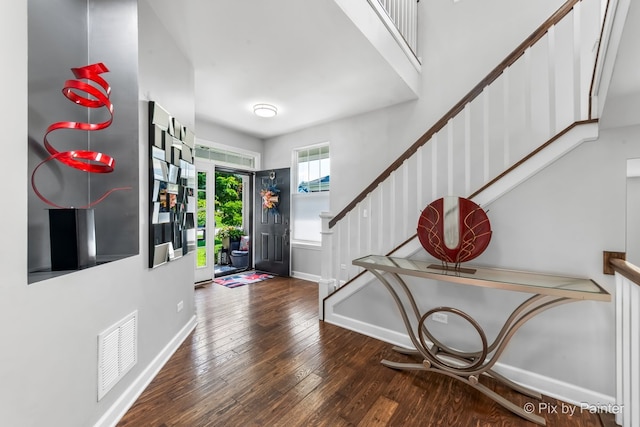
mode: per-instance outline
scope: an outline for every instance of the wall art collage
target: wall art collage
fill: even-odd
[[[149,267],[154,268],[173,260],[178,259],[195,249],[196,241],[194,214],[196,201],[194,191],[196,179],[194,161],[195,135],[155,102],[151,101],[149,105],[149,147],[150,155],[149,178],[150,198]]]

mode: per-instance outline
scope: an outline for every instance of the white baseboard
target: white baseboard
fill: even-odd
[[[379,340],[394,345],[407,348],[413,348],[411,341],[407,334],[401,333],[375,325],[370,324],[354,319],[333,313],[325,313],[325,322],[339,326],[344,328]]]
[[[603,406],[615,404],[615,397],[607,395],[572,384],[561,381],[545,376],[508,365],[502,364],[498,362],[495,366],[495,370],[510,379],[514,381],[539,392],[544,395],[575,405],[579,407],[581,403],[588,403],[594,405]]]
[[[126,413],[182,343],[195,328],[197,323],[195,314],[187,323],[161,351],[114,403],[97,422],[93,427],[115,427],[118,422]]]
[[[292,271],[291,275],[292,277],[304,280],[315,282],[317,283],[321,280],[321,276],[305,273],[304,272]]]
[[[578,406],[582,403],[588,403],[594,405],[602,405],[615,404],[615,397],[607,395],[572,384],[560,381],[555,379],[498,362],[495,366],[495,370],[510,379],[524,386],[539,392],[544,395]],[[325,313],[324,321],[385,342],[394,345],[406,348],[415,348],[407,334],[398,332],[375,325],[369,324],[334,313]]]

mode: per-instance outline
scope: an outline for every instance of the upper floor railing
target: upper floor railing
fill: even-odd
[[[418,6],[419,0],[368,0],[370,4],[378,14],[389,30],[402,45],[403,41],[410,49],[412,54],[417,57]]]

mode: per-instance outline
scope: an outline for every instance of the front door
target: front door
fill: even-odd
[[[281,276],[288,277],[290,272],[290,168],[279,169],[255,172],[255,234],[254,243],[255,269]]]

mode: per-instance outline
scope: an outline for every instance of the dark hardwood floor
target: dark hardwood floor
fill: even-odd
[[[317,287],[315,283],[294,279],[276,278],[231,290],[213,283],[195,290],[195,299],[198,322],[196,329],[184,342],[117,426],[186,426],[190,427],[211,426],[415,426],[535,426],[506,410],[475,390],[446,376],[432,373],[395,371],[380,365],[379,361],[386,357],[400,361],[405,359],[392,352],[388,344],[317,320],[318,306]],[[602,426],[597,414],[581,413],[578,407],[574,416],[543,413],[548,426]],[[491,387],[522,405],[533,400],[489,381]],[[554,405],[562,404],[545,396],[544,401]]]

